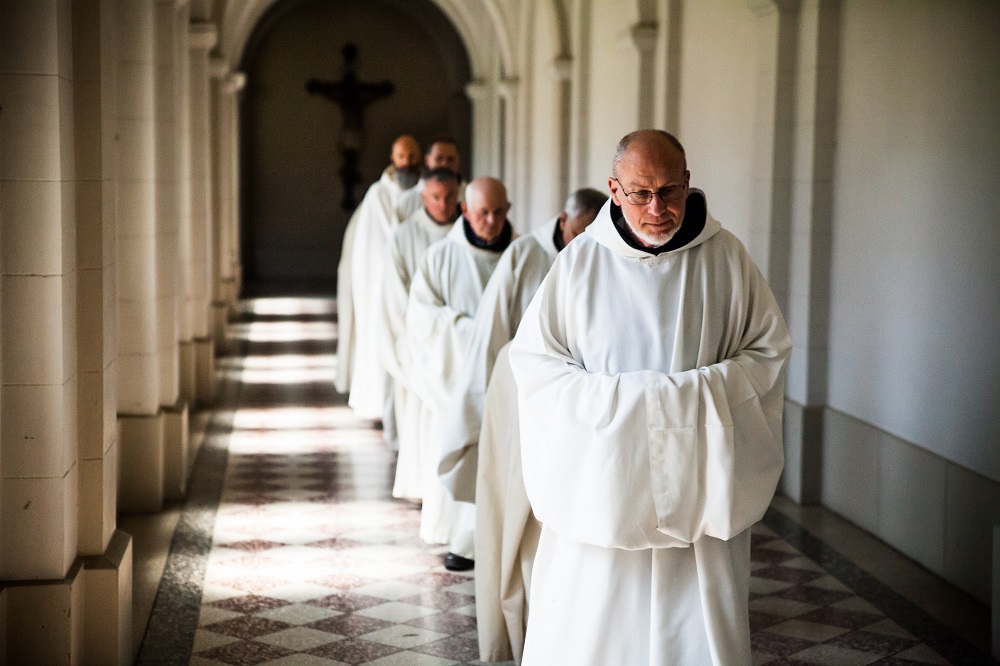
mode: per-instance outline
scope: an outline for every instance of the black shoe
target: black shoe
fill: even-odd
[[[453,553],[449,553],[443,557],[444,567],[450,571],[467,571],[474,568],[474,560],[463,557]]]

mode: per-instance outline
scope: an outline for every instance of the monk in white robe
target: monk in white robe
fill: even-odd
[[[426,174],[438,168],[446,168],[458,174],[460,167],[460,156],[456,141],[449,137],[440,137],[433,140],[424,158],[426,172],[419,180],[415,186],[403,192],[400,196],[397,205],[397,218],[402,221],[407,219],[423,207],[421,195],[427,180]],[[462,181],[459,174],[459,201],[463,200],[466,183]]]
[[[380,362],[375,341],[379,318],[379,306],[383,274],[390,239],[397,226],[396,207],[400,194],[414,185],[419,177],[420,147],[412,137],[403,135],[394,142],[391,154],[392,163],[368,190],[357,211],[358,215],[351,254],[351,289],[354,314],[354,359],[348,404],[363,418],[383,419],[386,439],[392,446],[395,438],[390,428],[396,418],[392,409],[392,394],[387,372]]]
[[[493,369],[501,349],[513,338],[528,303],[543,280],[558,252],[590,225],[608,196],[588,187],[571,193],[562,213],[532,233],[516,239],[504,253],[485,290],[475,317],[476,328],[452,397],[452,407],[445,413],[442,430],[443,456],[438,468],[442,482],[456,500],[476,503],[475,549],[477,626],[481,661],[521,659],[527,604],[527,588],[535,541],[525,534],[537,531],[537,524],[528,505],[521,478],[516,415],[516,388],[512,380],[493,379]],[[494,417],[486,421],[484,399],[488,394]],[[511,376],[507,366],[503,376]]]
[[[351,255],[353,248],[353,240],[357,222],[357,209],[354,210],[345,229],[340,259],[338,263],[337,300],[337,363],[334,384],[337,391],[342,394],[349,393],[351,384],[354,358],[354,314],[351,285]]]
[[[531,509],[522,478],[517,392],[508,357],[509,343],[499,350],[486,395],[483,412],[479,456],[479,476],[476,492],[476,528],[475,539],[476,561],[475,591],[477,626],[480,660],[484,662],[521,661],[529,605],[528,594],[531,582],[534,559],[541,528]]]
[[[439,417],[445,409],[473,329],[473,320],[485,287],[501,255],[515,235],[506,217],[510,205],[502,182],[492,178],[477,178],[467,188],[462,217],[445,239],[429,248],[425,253],[411,287],[406,316],[407,331],[414,365],[413,383],[422,403],[421,422],[421,463],[425,471],[425,479],[420,534],[427,543],[449,543],[451,550],[445,558],[445,567],[454,570],[465,570],[473,567],[474,504],[453,501],[440,481],[437,472],[440,453]]]
[[[413,370],[409,344],[406,335],[406,312],[412,279],[427,248],[447,235],[458,215],[458,178],[454,171],[446,168],[431,169],[425,177],[426,184],[421,194],[423,206],[397,228],[391,240],[383,283],[380,325],[376,331],[380,359],[392,378],[395,395],[396,425],[399,442],[393,496],[419,501],[423,496],[419,449],[419,426],[420,400],[413,391],[410,376]]]
[[[571,194],[560,214],[533,232],[514,240],[501,257],[486,287],[473,323],[474,330],[447,409],[442,424],[442,456],[439,466],[439,473],[445,486],[456,500],[469,502],[476,502],[477,448],[482,420],[483,400],[497,354],[500,348],[512,339],[527,305],[547,273],[558,252],[589,225],[607,199],[605,194],[585,187]]]
[[[790,350],[788,332],[771,291],[741,243],[708,214],[703,194],[691,192],[683,147],[667,133],[648,129],[628,135],[619,144],[609,185],[611,200],[587,231],[560,255],[527,310],[509,353],[518,391],[523,477],[531,507],[543,526],[534,563],[523,665],[546,664],[752,664],[748,606],[751,526],[765,514],[783,466],[781,423],[785,369]]]

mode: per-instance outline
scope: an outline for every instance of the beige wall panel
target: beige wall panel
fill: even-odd
[[[1000,383],[1000,308],[996,307],[1000,283],[1000,227],[996,224],[1000,201],[1000,128],[995,116],[1000,104],[1000,71],[995,26],[1000,25],[1000,4],[965,2],[959,12],[951,2],[845,2],[841,43],[841,82],[833,208],[829,405],[989,478],[1000,482],[1000,456],[995,454],[1000,418],[995,392]]]
[[[705,189],[710,212],[746,244],[750,238],[753,210],[755,119],[757,115],[757,51],[761,46],[758,42],[757,18],[744,2],[700,2],[696,0],[683,3],[683,14],[680,103],[678,136],[687,151],[692,186]]]
[[[525,65],[530,66],[530,105],[526,136],[528,144],[525,149],[530,157],[524,180],[528,190],[522,208],[527,218],[519,221],[521,228],[530,231],[544,224],[561,211],[563,202],[559,179],[560,173],[561,151],[568,149],[560,145],[560,127],[564,121],[560,116],[561,83],[553,73],[553,62],[559,54],[558,31],[550,2],[538,2],[530,27],[532,35]]]
[[[595,0],[591,9],[591,40],[587,46],[591,67],[590,96],[587,102],[589,109],[589,150],[587,184],[606,187],[607,180],[611,173],[611,163],[618,141],[626,134],[636,129],[638,121],[639,60],[638,51],[633,43],[630,31],[638,19],[636,3],[624,3],[617,0]]]

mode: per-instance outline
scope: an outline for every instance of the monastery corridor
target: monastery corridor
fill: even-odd
[[[138,664],[327,665],[352,664],[434,666],[478,663],[473,573],[450,573],[440,563],[446,547],[429,547],[418,538],[419,509],[391,497],[393,454],[386,449],[376,423],[358,419],[333,387],[337,326],[334,299],[272,297],[243,300],[217,367],[222,388],[218,408],[204,417],[205,435],[186,502],[181,508],[148,628],[136,627]],[[750,603],[755,664],[991,664],[973,645],[983,646],[983,617],[958,594],[926,571],[825,510],[798,507],[779,496],[763,521],[754,528]],[[145,564],[137,550],[137,577]]]

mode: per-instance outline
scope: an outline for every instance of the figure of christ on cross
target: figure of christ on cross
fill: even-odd
[[[343,164],[339,172],[344,190],[342,208],[350,213],[356,206],[355,189],[362,178],[358,170],[359,155],[363,141],[363,113],[365,106],[394,92],[394,86],[389,80],[376,83],[364,83],[359,81],[355,70],[358,50],[354,43],[348,43],[341,49],[344,58],[343,77],[340,81],[322,81],[314,77],[306,83],[306,89],[309,93],[323,96],[337,104],[342,111],[343,123],[340,142]]]

